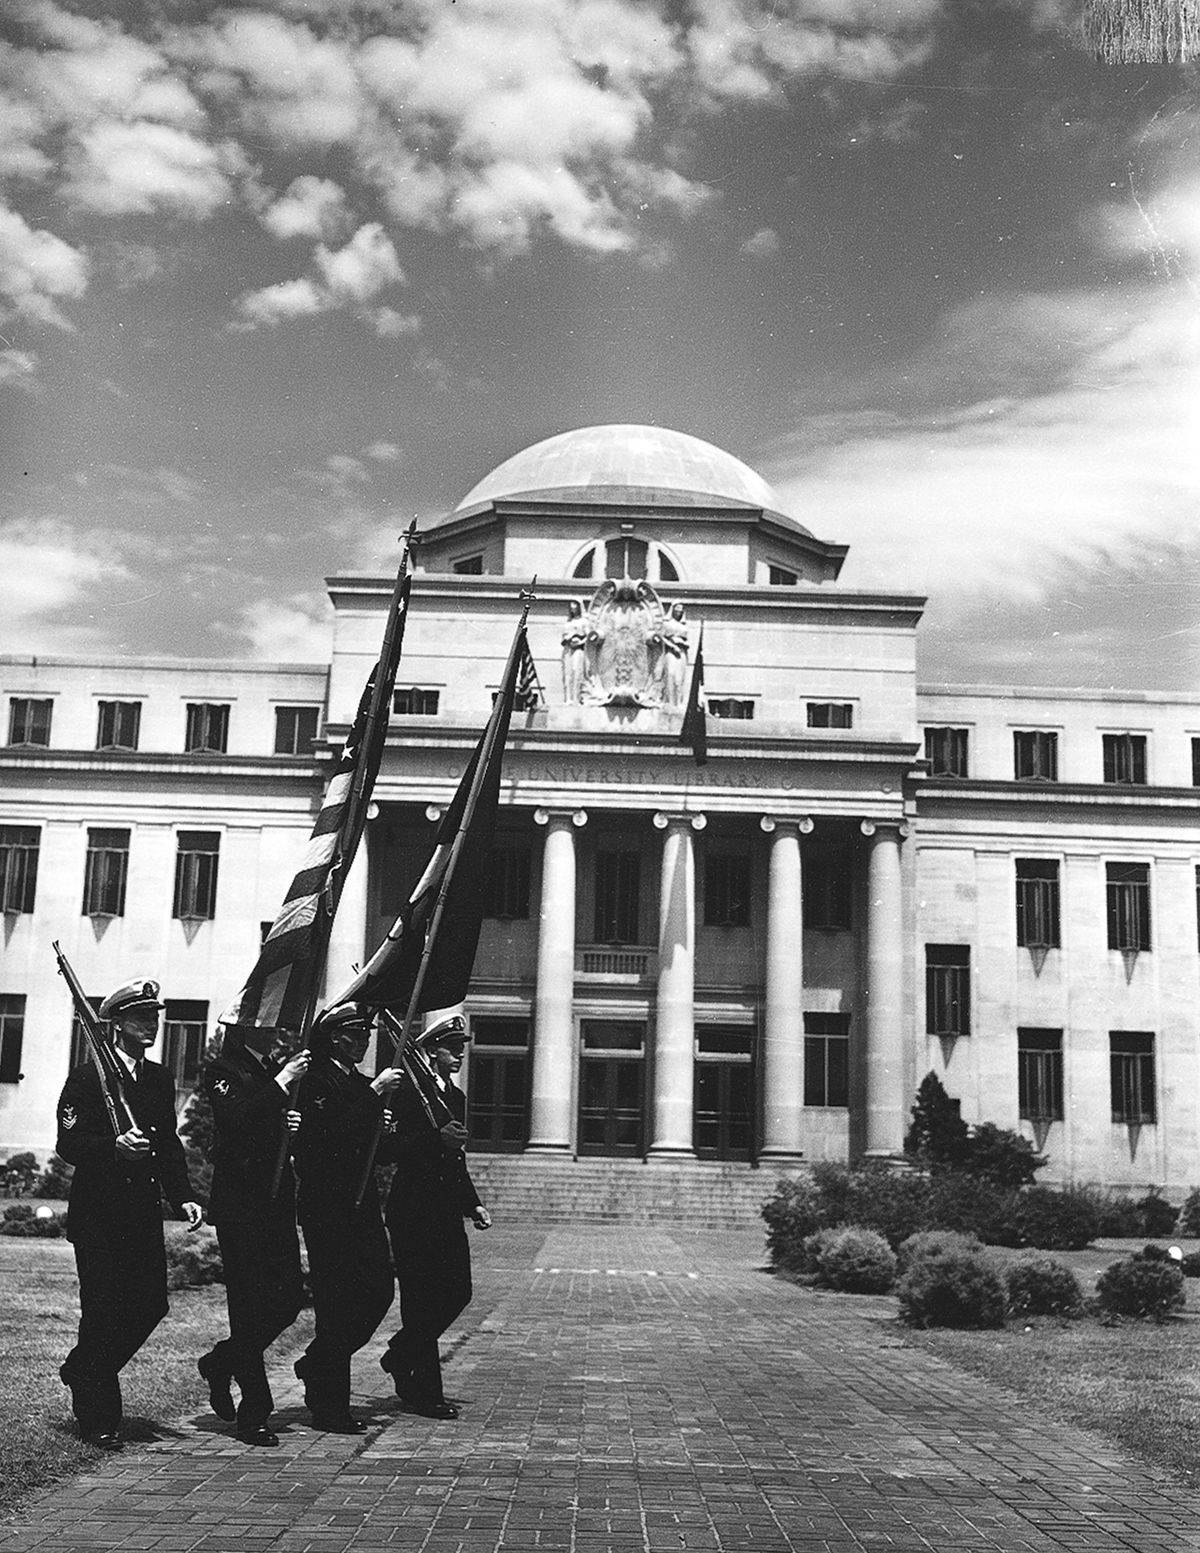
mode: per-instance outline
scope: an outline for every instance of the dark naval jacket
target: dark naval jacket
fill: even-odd
[[[271,1193],[282,1143],[286,1135],[285,1114],[292,1102],[275,1079],[276,1066],[272,1061],[261,1062],[231,1030],[226,1034],[222,1051],[207,1067],[202,1084],[214,1117],[214,1165],[208,1216],[212,1223],[252,1222],[267,1215],[291,1218],[294,1202],[294,1179],[289,1159],[284,1160],[277,1194]]]
[[[391,1102],[394,1118],[394,1136],[391,1155],[398,1164],[387,1206],[388,1222],[412,1224],[448,1217],[469,1218],[481,1203],[467,1168],[466,1156],[462,1150],[448,1150],[426,1114],[420,1098],[411,1082],[399,1085]],[[437,1092],[455,1120],[465,1122],[467,1098],[452,1082]]]
[[[386,1164],[394,1159],[390,1134],[381,1128],[385,1103],[358,1069],[345,1071],[329,1057],[316,1057],[302,1080],[296,1103],[303,1119],[295,1141],[298,1213],[302,1222],[311,1217],[352,1212],[368,1158],[375,1146],[374,1164]]]

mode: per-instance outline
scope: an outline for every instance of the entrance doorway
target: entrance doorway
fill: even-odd
[[[747,1026],[700,1026],[696,1032],[693,1133],[697,1157],[726,1160],[749,1160],[753,1157],[754,1137],[753,1027]]]
[[[476,1016],[472,1021],[472,1046],[469,1060],[468,1083],[469,1092],[468,1125],[470,1141],[477,1148],[490,1151],[517,1151],[524,1147],[528,1137],[529,1045],[529,1025],[527,1020]]]
[[[640,1158],[644,1151],[643,1131],[645,1024],[635,1022],[595,1020],[583,1020],[581,1029],[582,1051],[580,1083],[579,1154]]]

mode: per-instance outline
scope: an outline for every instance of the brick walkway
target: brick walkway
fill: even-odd
[[[457,1423],[434,1423],[397,1412],[371,1348],[357,1363],[356,1404],[369,1407],[375,1426],[363,1440],[316,1434],[306,1426],[296,1383],[279,1377],[281,1449],[244,1450],[208,1418],[186,1420],[177,1439],[127,1450],[93,1473],[47,1493],[0,1531],[0,1553],[116,1549],[219,1553],[368,1553],[389,1548],[421,1553],[675,1553],[697,1549],[762,1553],[957,1550],[1171,1553],[1200,1549],[1200,1500],[1084,1433],[1039,1418],[1026,1406],[920,1352],[905,1348],[879,1319],[893,1308],[885,1301],[811,1295],[761,1273],[761,1236],[591,1227],[472,1235],[479,1285],[469,1324],[455,1335],[447,1388],[465,1404]]]

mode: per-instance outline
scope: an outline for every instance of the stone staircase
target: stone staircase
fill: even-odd
[[[579,1158],[534,1154],[469,1154],[469,1170],[483,1201],[509,1224],[529,1219],[541,1223],[579,1222],[637,1224],[670,1223],[690,1228],[763,1228],[759,1210],[772,1193],[780,1172],[772,1167],[757,1168],[745,1163],[690,1160]]]

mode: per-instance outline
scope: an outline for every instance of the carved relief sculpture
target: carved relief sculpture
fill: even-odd
[[[581,698],[584,704],[643,707],[657,706],[661,701],[659,661],[662,653],[661,633],[664,620],[664,610],[652,586],[643,580],[635,582],[628,577],[606,580],[593,595],[587,615],[587,664]]]
[[[564,702],[569,705],[581,703],[586,668],[588,631],[580,600],[572,599],[568,603],[567,622],[562,634],[562,677]]]

